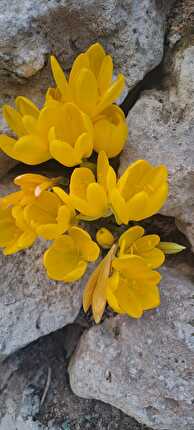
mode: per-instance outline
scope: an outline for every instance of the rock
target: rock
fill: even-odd
[[[11,10],[6,0],[1,0],[1,9],[4,13],[0,15],[0,75],[6,78],[11,75],[14,80],[29,78],[42,69],[46,63],[48,54],[53,53],[60,57],[66,70],[70,67],[75,56],[96,40],[100,41],[114,57],[116,68],[121,70],[126,76],[129,87],[134,85],[144,77],[146,73],[159,64],[162,58],[166,15],[173,0],[168,1],[162,0],[142,0],[140,9],[138,0],[125,0],[118,2],[111,0],[106,1],[90,0],[83,0],[82,2],[61,0],[42,0],[34,4],[33,0],[14,0]]]
[[[194,341],[193,308],[194,304],[193,270],[183,265],[181,269],[166,268],[162,269],[163,279],[161,286],[161,305],[158,310],[146,312],[140,320],[131,319],[126,316],[118,316],[105,321],[100,325],[93,327],[83,335],[69,366],[70,383],[72,389],[76,395],[89,399],[94,398],[103,401],[119,408],[125,413],[154,429],[163,430],[194,430],[194,380],[193,376],[194,362]]]
[[[133,430],[140,430],[140,426],[132,419],[126,416],[117,409],[97,401],[86,401],[74,395],[69,387],[67,369],[67,362],[63,351],[68,349],[67,344],[69,335],[68,326],[66,328],[43,338],[8,358],[5,362],[0,364],[0,430],[77,430],[81,429],[92,430]],[[47,386],[46,395],[42,401],[44,392]],[[73,335],[73,325],[71,325],[71,332]]]
[[[194,247],[194,195],[193,191],[194,181],[194,152],[193,148],[194,134],[194,79],[193,75],[194,59],[194,46],[193,46],[177,52],[174,61],[174,67],[168,80],[168,87],[164,90],[150,90],[145,92],[136,103],[129,113],[128,117],[129,135],[128,143],[121,157],[120,173],[122,173],[131,161],[138,159],[144,158],[155,164],[163,163],[167,165],[169,172],[169,177],[170,189],[168,201],[161,211],[163,214],[176,217],[178,225],[181,229],[188,237]],[[161,85],[166,82],[162,81]]]
[[[47,278],[42,261],[43,252],[49,245],[39,239],[32,248],[26,250],[10,256],[4,256],[0,251],[0,356],[0,360],[17,350],[32,342],[38,338],[56,330],[74,321],[78,314],[81,307],[82,297],[82,287],[86,281],[85,277],[73,284],[65,284],[62,282],[55,282]],[[0,194],[3,195],[13,191],[13,184],[6,179],[0,184]]]

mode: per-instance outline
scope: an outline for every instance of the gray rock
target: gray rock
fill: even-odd
[[[10,256],[4,256],[0,251],[0,353],[0,360],[17,350],[32,342],[38,338],[56,330],[74,321],[81,307],[82,295],[82,286],[86,281],[85,277],[78,282],[70,284],[48,280],[42,261],[43,252],[48,247],[48,243],[38,240],[33,247]],[[1,196],[14,190],[11,182],[3,180],[0,189]]]
[[[82,336],[80,343],[70,363],[69,370],[71,387],[76,395],[83,397],[99,399],[121,409],[122,411],[154,429],[163,430],[194,430],[194,379],[193,375],[194,363],[194,337],[193,314],[194,299],[193,278],[193,271],[187,267],[182,266],[182,270],[166,268],[162,270],[163,278],[161,285],[161,305],[159,309],[147,312],[140,320],[131,319],[126,316],[119,316],[110,319],[98,326],[94,326]]]
[[[79,2],[72,0],[40,0],[35,4],[33,0],[13,0],[11,9],[7,0],[1,0],[0,29],[0,75],[5,76],[10,75],[15,79],[29,78],[43,68],[47,60],[47,55],[52,52],[61,57],[66,70],[70,67],[75,55],[86,48],[96,40],[100,40],[113,55],[117,69],[121,70],[126,76],[128,85],[132,86],[140,80],[161,61],[163,53],[163,43],[165,31],[165,21],[167,12],[173,1],[158,0],[142,0],[140,9],[138,0],[124,0],[120,3],[113,0],[83,0]]]
[[[194,149],[193,145],[194,139],[194,78],[193,74],[194,60],[194,46],[185,49],[184,51],[178,52],[174,60],[174,67],[169,79],[170,85],[165,91],[153,90],[146,91],[140,98],[130,112],[128,116],[129,136],[128,142],[121,157],[120,173],[122,173],[131,161],[144,158],[155,164],[163,163],[167,165],[169,172],[169,179],[170,189],[168,201],[161,211],[162,214],[176,217],[177,223],[179,227],[188,237],[194,247],[194,195],[193,191],[194,183]]]
[[[67,370],[67,361],[64,355],[64,349],[68,350],[69,338],[73,333],[77,325],[73,324],[64,329],[43,338],[8,358],[7,360],[0,364],[0,430],[80,430],[84,429],[91,430],[140,430],[140,426],[131,418],[124,415],[119,410],[101,402],[84,400],[74,395],[69,386]]]

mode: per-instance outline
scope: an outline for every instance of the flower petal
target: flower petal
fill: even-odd
[[[69,233],[70,237],[72,237],[84,260],[89,261],[94,261],[98,258],[100,250],[97,244],[93,241],[88,233],[84,230],[78,227],[73,226],[75,227],[70,228]]]
[[[81,198],[82,199],[86,199],[87,193],[87,189],[90,183],[95,183],[95,177],[93,173],[90,169],[82,167],[80,168],[75,168],[71,176],[70,187],[70,195],[74,195]]]
[[[155,269],[159,267],[164,263],[165,259],[165,255],[160,249],[156,248],[155,248],[148,251],[141,252],[141,257],[146,261],[148,265],[151,269]]]
[[[96,235],[96,239],[99,245],[104,248],[110,248],[114,242],[114,240],[115,240],[113,235],[107,228],[103,228],[103,227],[98,230]]]
[[[144,235],[144,228],[140,226],[133,226],[135,227],[131,227],[122,234],[119,239],[120,255],[121,255],[128,252],[128,250],[135,241],[140,238]]]
[[[111,204],[113,212],[115,216],[116,220],[118,224],[128,224],[129,218],[126,206],[126,204],[123,198],[119,192],[116,188],[114,188],[111,193],[110,196]]]
[[[94,74],[96,78],[98,77],[103,61],[105,57],[105,52],[101,44],[97,43],[91,45],[86,52],[86,53],[89,58],[90,68]]]
[[[85,313],[87,312],[90,307],[92,303],[92,298],[96,285],[101,268],[101,264],[100,263],[92,273],[87,282],[84,288],[83,297],[83,308]]]
[[[51,62],[51,67],[54,79],[58,88],[63,96],[63,100],[66,102],[71,100],[71,96],[69,86],[64,73],[61,67],[58,62],[54,56],[51,56],[50,60]]]
[[[19,112],[18,112],[10,106],[8,105],[4,105],[3,108],[3,115],[7,123],[11,129],[15,132],[18,137],[22,136],[26,134],[26,131],[22,121],[22,117]]]
[[[112,82],[113,68],[113,63],[112,59],[110,55],[106,55],[104,58],[102,63],[101,64],[101,65],[98,77],[98,85],[100,90],[100,94],[102,95],[107,91],[110,86]]]
[[[77,268],[79,261],[79,256],[77,250],[74,245],[73,239],[67,235],[63,235],[54,241],[50,248],[44,253],[44,265],[47,270],[48,276],[52,279],[62,281],[68,275]]]
[[[80,163],[81,161],[78,156],[80,154],[77,154],[74,148],[69,144],[60,140],[53,140],[52,142],[51,140],[49,147],[52,157],[63,165],[68,167],[72,167]]]
[[[75,100],[81,110],[89,115],[91,115],[94,110],[98,100],[98,92],[97,83],[94,75],[90,70],[86,69],[82,69],[79,74],[80,75],[76,78],[75,87]]]
[[[33,102],[27,98],[22,96],[18,96],[16,99],[16,106],[18,110],[22,116],[27,115],[37,118],[39,115],[39,110]]]
[[[100,103],[98,104],[93,112],[93,116],[96,116],[103,111],[109,106],[118,98],[122,91],[124,87],[125,80],[123,75],[121,73],[117,78],[112,84],[101,99]]]

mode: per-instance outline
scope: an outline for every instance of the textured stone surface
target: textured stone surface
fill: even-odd
[[[41,0],[37,2],[30,0],[13,0],[11,9],[7,0],[1,0],[0,29],[0,75],[4,76],[11,75],[14,79],[23,78],[28,78],[43,68],[47,60],[47,55],[53,52],[62,59],[65,69],[70,66],[75,55],[92,43],[97,40],[101,41],[114,56],[116,66],[125,73],[129,86],[133,85],[143,78],[145,74],[157,65],[162,60],[165,28],[165,16],[172,1],[160,0],[142,0],[140,9],[138,0],[124,0],[120,2],[113,0],[83,0],[79,3],[75,0]]]
[[[92,328],[82,336],[80,343],[70,363],[69,370],[71,387],[76,394],[82,397],[99,399],[119,408],[127,414],[154,429],[164,430],[194,430],[194,335],[193,316],[194,296],[193,271],[186,266],[182,265],[182,273],[180,268],[174,269],[167,268],[163,269],[163,280],[161,284],[161,305],[158,310],[146,312],[144,317],[139,320],[131,319],[125,316],[120,316],[107,320],[102,324]]]
[[[128,143],[121,157],[121,162],[120,173],[127,167],[129,162],[141,158],[145,158],[155,164],[163,163],[167,165],[169,172],[170,191],[168,200],[161,212],[166,215],[175,216],[182,231],[186,234],[194,246],[194,148],[193,144],[194,140],[194,77],[193,73],[194,63],[194,45],[177,53],[174,60],[174,68],[168,80],[169,88],[164,91],[154,90],[147,91],[143,94],[129,113],[128,117],[129,133]]]
[[[11,356],[2,364],[0,364],[0,430],[140,430],[144,430],[134,420],[126,416],[119,410],[101,402],[90,400],[86,401],[74,395],[69,387],[67,369],[66,351],[69,355],[69,344],[78,324],[73,324],[58,332],[41,339],[18,353]],[[47,386],[47,395],[43,397],[45,390]]]
[[[37,241],[32,248],[26,250],[10,256],[4,256],[0,251],[0,360],[20,348],[40,337],[56,330],[74,321],[79,311],[81,306],[82,286],[85,282],[85,278],[74,284],[66,284],[49,280],[44,269],[42,260],[43,252],[49,245],[42,241]],[[13,185],[5,179],[0,186],[0,195],[13,191]]]

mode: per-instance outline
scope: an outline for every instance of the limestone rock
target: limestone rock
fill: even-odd
[[[35,4],[33,0],[13,0],[11,9],[7,0],[1,0],[0,31],[0,75],[5,77],[10,74],[15,80],[29,78],[43,68],[47,61],[47,55],[52,52],[61,57],[64,67],[68,69],[76,55],[95,41],[101,41],[113,55],[117,69],[121,70],[126,76],[128,85],[132,86],[140,80],[161,61],[163,53],[163,45],[165,30],[165,21],[167,12],[173,1],[159,0],[142,0],[140,9],[138,0],[124,0],[120,3],[113,0],[83,0],[79,3],[75,0],[40,0]]]
[[[169,198],[161,213],[176,217],[178,225],[187,236],[194,247],[194,149],[193,145],[194,139],[194,79],[193,75],[194,59],[194,46],[185,49],[184,51],[178,52],[174,60],[174,68],[169,79],[170,85],[165,91],[153,90],[146,91],[140,98],[129,113],[128,117],[129,135],[128,143],[121,157],[120,173],[122,173],[131,161],[144,158],[155,164],[163,163],[168,166],[170,187]]]
[[[154,429],[163,430],[194,430],[194,380],[193,376],[194,362],[194,338],[193,315],[194,296],[193,291],[193,272],[187,267],[182,266],[182,270],[166,268],[162,270],[163,278],[161,285],[161,305],[159,309],[147,312],[140,320],[131,319],[126,316],[118,316],[105,321],[101,325],[93,327],[83,335],[69,366],[70,383],[74,393],[81,397],[99,399],[121,409],[122,411]]]
[[[0,251],[0,361],[8,355],[21,348],[40,337],[45,335],[73,322],[78,314],[81,307],[82,295],[82,286],[86,281],[85,277],[73,284],[66,284],[48,279],[42,262],[43,251],[48,247],[48,243],[38,240],[33,247],[10,256],[4,256]],[[13,186],[11,182],[4,179],[0,186],[0,196],[13,191]]]
[[[9,357],[7,360],[0,364],[0,430],[69,430],[78,429],[99,430],[105,429],[118,430],[140,430],[140,426],[131,418],[126,416],[117,409],[97,401],[86,401],[74,395],[69,386],[67,370],[67,362],[63,351],[68,349],[69,337],[74,333],[75,323],[57,332],[38,340],[24,349]]]

